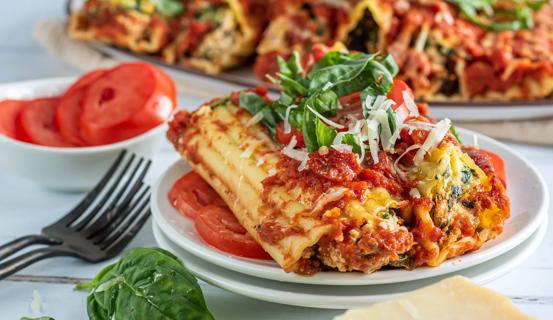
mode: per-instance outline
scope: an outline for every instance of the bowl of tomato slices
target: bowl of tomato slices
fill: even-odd
[[[0,85],[0,166],[18,175],[32,180],[42,187],[63,191],[84,191],[90,189],[100,178],[121,151],[125,150],[150,158],[158,149],[163,140],[167,120],[176,108],[176,89],[172,79],[156,67],[145,63],[125,63],[113,68],[92,71],[78,78],[63,78],[36,80]]]

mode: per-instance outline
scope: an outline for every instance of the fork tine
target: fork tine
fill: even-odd
[[[141,193],[137,193],[129,194],[129,203],[118,210],[112,215],[104,214],[92,225],[85,230],[85,237],[95,243],[96,243],[103,239],[120,225],[125,219],[136,207],[148,193],[150,187],[146,186]],[[143,186],[142,182],[140,186]]]
[[[112,200],[110,205],[103,212],[99,217],[92,222],[78,230],[79,231],[84,231],[87,238],[96,233],[97,231],[106,227],[106,225],[111,224],[120,216],[143,185],[144,185],[143,180],[150,168],[151,164],[151,160],[146,161],[145,165],[141,170],[137,178],[135,180],[134,178],[139,169],[143,159],[141,157],[139,165],[135,169],[125,184],[120,190],[118,195]],[[125,195],[125,196],[121,202],[118,201]],[[135,183],[130,187],[131,182]]]
[[[135,222],[131,224],[129,224],[127,229],[123,232],[119,232],[111,241],[105,244],[102,248],[109,257],[111,257],[117,254],[123,250],[126,246],[135,236],[138,233],[149,218],[151,214],[150,208],[143,208],[140,215],[136,217]]]
[[[145,194],[147,195],[145,199],[138,203],[134,210],[128,213],[126,217],[114,228],[109,233],[105,233],[103,238],[102,238],[94,243],[98,245],[103,249],[104,249],[110,245],[126,231],[137,219],[144,210],[149,208],[149,191]]]
[[[83,200],[74,207],[70,212],[54,223],[46,228],[58,224],[66,226],[73,222],[80,217],[83,212],[91,205],[101,192],[108,183],[121,164],[121,163],[127,152],[126,150],[123,150],[118,156],[106,173],[102,178],[91,191],[89,191]]]
[[[77,231],[81,230],[98,214],[108,201],[113,195],[113,194],[124,179],[135,159],[137,155],[132,154],[130,158],[126,163],[123,169],[119,173],[117,177],[111,184],[108,191],[105,192],[102,198],[98,202],[92,210],[88,212],[86,216],[75,225],[72,228]],[[139,160],[138,167],[141,163]]]

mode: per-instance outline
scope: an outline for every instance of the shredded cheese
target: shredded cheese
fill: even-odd
[[[307,105],[306,106],[307,108],[316,115],[319,119],[328,125],[333,127],[337,129],[342,129],[346,128],[344,126],[333,121],[325,117],[321,114],[315,110],[311,107]]]
[[[412,97],[412,96],[408,90],[404,90],[402,93],[405,105],[408,109],[410,113],[411,116],[415,117],[419,116],[419,113],[418,108],[415,102]]]
[[[289,122],[289,117],[292,109],[294,109],[298,107],[298,105],[293,104],[289,106],[288,106],[285,113],[284,124],[284,133],[290,133],[291,131],[291,126]]]
[[[337,187],[335,188],[331,188],[324,193],[320,196],[319,196],[311,210],[313,212],[318,212],[322,210],[328,204],[339,200],[350,190],[347,188],[341,187]]]
[[[258,113],[253,116],[253,117],[249,119],[245,126],[247,128],[256,124],[263,120],[264,116],[262,113],[263,112],[258,112]]]
[[[418,189],[415,188],[411,188],[409,192],[409,195],[413,198],[417,199],[421,197],[421,195]]]
[[[407,154],[413,150],[420,148],[422,146],[419,144],[414,144],[406,148],[406,149],[394,162],[393,166],[396,171],[400,177],[400,178],[404,180],[405,178],[405,174],[403,170],[399,167],[399,163],[402,158]]]
[[[435,126],[430,132],[427,137],[425,141],[417,152],[414,158],[414,164],[420,164],[424,158],[425,155],[430,152],[441,143],[441,142],[446,135],[449,130],[451,125],[451,121],[447,118],[440,121]]]
[[[249,146],[241,153],[240,158],[248,158],[252,155],[256,148],[262,144],[262,142],[258,140],[255,140],[253,143],[249,144]]]
[[[419,51],[420,52],[424,51],[424,49],[426,45],[429,33],[429,27],[428,23],[427,23],[422,26],[422,27],[420,32],[416,40],[415,45],[415,50]]]
[[[36,314],[41,312],[42,308],[42,298],[39,291],[35,289],[33,291],[33,295],[32,300],[30,304],[30,309],[31,307],[32,312]]]
[[[282,149],[282,153],[290,158],[301,162],[300,166],[298,168],[299,171],[303,171],[306,167],[307,166],[307,162],[309,159],[309,155],[307,151],[303,149],[301,150],[296,150],[295,148],[297,144],[297,140],[295,136],[292,136],[292,138],[289,144]]]

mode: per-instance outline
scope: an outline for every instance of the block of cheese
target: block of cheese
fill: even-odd
[[[335,317],[334,320],[373,320],[377,319],[396,320],[488,320],[492,319],[513,320],[529,320],[534,318],[524,314],[506,297],[491,290],[479,286],[461,276],[455,276],[431,285],[401,296],[394,300],[376,304],[368,308],[351,310],[340,316]]]

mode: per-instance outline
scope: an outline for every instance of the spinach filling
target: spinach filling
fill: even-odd
[[[460,82],[456,72],[455,50],[445,48],[439,45],[439,50],[445,58],[445,64],[444,66],[447,72],[447,76],[443,80],[443,82],[438,92],[448,97],[454,95],[460,92]]]
[[[346,47],[351,50],[363,52],[374,52],[378,51],[378,44],[379,38],[378,33],[379,27],[374,19],[372,14],[370,10],[366,9],[364,13],[363,17],[359,23],[354,29],[349,32],[346,42]]]

